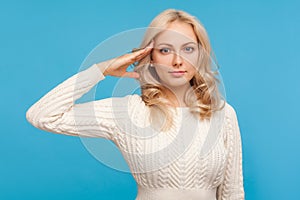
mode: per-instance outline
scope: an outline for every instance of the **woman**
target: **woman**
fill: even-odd
[[[204,27],[196,18],[183,11],[168,9],[159,14],[150,24],[139,49],[112,59],[94,64],[89,68],[74,75],[57,86],[30,107],[26,114],[27,120],[37,128],[51,132],[75,136],[98,137],[109,139],[115,143],[125,158],[138,185],[138,193],[136,199],[142,200],[147,199],[180,199],[231,200],[244,199],[243,175],[242,166],[242,143],[236,113],[232,106],[222,99],[217,87],[218,80],[212,70],[212,63],[210,59],[211,51],[209,40]],[[106,76],[129,77],[138,79],[141,85],[142,96],[134,94],[123,97],[110,98],[79,104],[73,104],[78,99]],[[136,65],[133,72],[126,71],[130,64]]]

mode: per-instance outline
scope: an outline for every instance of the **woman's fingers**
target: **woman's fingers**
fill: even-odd
[[[133,63],[138,61],[147,55],[152,51],[154,43],[152,40],[149,45],[144,48],[141,49],[137,48],[136,48],[131,51],[133,52],[128,55],[130,55],[129,59],[130,59],[129,63],[130,61],[129,65]]]
[[[133,63],[134,62],[138,61],[143,58],[151,52],[152,48],[146,47],[148,48],[145,48],[141,50],[137,51],[139,52],[134,52],[132,56],[133,56],[132,59]]]
[[[138,61],[147,55],[152,50],[149,48],[146,48],[139,50],[130,54],[129,55],[125,62],[123,66],[127,68],[132,64]],[[122,75],[122,77],[137,78],[139,78],[139,74],[136,72],[129,72],[125,70],[125,71]]]
[[[136,72],[125,72],[123,75],[123,77],[134,78],[139,78],[139,74]]]
[[[136,50],[131,53],[125,54],[117,58],[112,61],[111,66],[106,69],[107,74],[111,75],[112,76],[126,77],[135,78],[139,78],[139,74],[135,72],[128,72],[126,71],[129,66],[134,63],[140,60],[150,53],[152,50],[153,46],[153,42],[152,42],[145,48]]]

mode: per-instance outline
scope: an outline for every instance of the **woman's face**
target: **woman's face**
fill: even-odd
[[[171,88],[176,88],[189,85],[189,81],[192,79],[196,72],[197,61],[199,54],[199,48],[197,42],[197,38],[191,25],[183,22],[174,21],[168,25],[167,29],[165,30],[155,37],[154,42],[154,48],[152,52],[152,62],[154,66],[162,84]]]

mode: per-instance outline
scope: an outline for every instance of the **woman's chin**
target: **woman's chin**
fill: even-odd
[[[173,88],[176,89],[174,88],[178,89],[180,88],[185,89],[189,87],[191,87],[189,82],[187,80],[183,80],[185,81],[182,81],[174,83],[163,84],[164,86],[171,89]]]

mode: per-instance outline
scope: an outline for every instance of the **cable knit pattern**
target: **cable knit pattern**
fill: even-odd
[[[138,189],[136,200],[175,200],[179,199],[200,200],[244,200],[242,161],[242,148],[241,137],[235,110],[226,101],[224,120],[219,133],[208,151],[202,155],[200,150],[207,138],[210,125],[210,120],[202,121],[196,120],[187,108],[178,108],[174,115],[175,122],[169,131],[146,136],[149,125],[149,109],[138,95],[128,95],[124,97],[115,97],[88,102],[75,104],[75,101],[92,89],[97,83],[105,78],[97,63],[87,69],[72,76],[58,85],[45,95],[29,108],[26,114],[27,120],[35,127],[50,132],[75,136],[92,137],[100,137],[108,139],[114,142],[124,157],[137,183]]]

